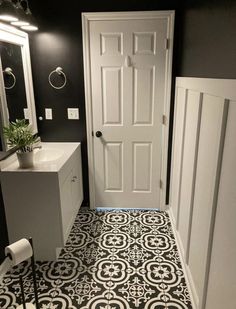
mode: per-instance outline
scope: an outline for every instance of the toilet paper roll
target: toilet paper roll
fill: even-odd
[[[12,259],[12,263],[14,267],[15,266],[31,257],[33,255],[33,251],[30,242],[26,239],[24,238],[10,245],[5,248],[5,255],[10,255]]]

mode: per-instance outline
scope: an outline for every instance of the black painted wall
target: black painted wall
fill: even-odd
[[[70,28],[56,29],[49,26],[50,32],[43,31],[31,37],[30,41],[31,51],[32,70],[33,76],[37,118],[43,117],[43,120],[38,120],[38,127],[39,135],[44,142],[76,142],[81,141],[82,145],[83,174],[84,192],[84,204],[88,204],[88,178],[87,155],[86,133],[85,112],[84,93],[83,78],[82,53],[81,32],[73,33]],[[58,90],[53,88],[49,85],[48,78],[51,71],[55,70],[58,66],[62,67],[67,77],[67,83],[64,88]],[[80,120],[68,120],[67,113],[67,108],[79,108]],[[45,120],[45,108],[52,108],[53,120]],[[57,85],[61,85],[65,80],[54,80],[57,74],[53,74],[52,81]]]
[[[40,29],[38,33],[30,36],[31,55],[35,95],[37,112],[37,116],[44,116],[44,108],[48,107],[53,109],[53,120],[38,121],[39,133],[43,141],[82,141],[85,203],[88,203],[88,189],[85,110],[84,94],[82,48],[81,12],[98,11],[151,10],[176,9],[174,60],[173,69],[173,81],[176,76],[189,76],[223,78],[236,78],[236,2],[232,0],[185,1],[171,0],[148,1],[144,2],[131,0],[123,1],[99,1],[94,3],[90,0],[86,1],[72,0],[68,2],[62,2],[54,0],[46,1],[30,0],[30,7],[37,18]],[[69,83],[65,89],[56,91],[50,87],[47,81],[48,74],[57,66],[62,66],[67,75]],[[0,199],[0,254],[7,241],[4,220],[3,206]],[[79,107],[81,120],[77,121],[67,120],[66,109],[69,107]],[[170,120],[173,119],[174,106],[172,97],[172,104]],[[172,136],[172,121],[170,121],[170,141]],[[168,153],[170,159],[171,146]]]
[[[184,11],[182,20],[181,47],[181,53],[178,65],[177,75],[184,76],[211,78],[221,78],[236,79],[236,0],[206,0],[201,3],[203,4],[198,4],[199,1],[190,1],[190,3]],[[191,6],[191,2],[195,3]]]

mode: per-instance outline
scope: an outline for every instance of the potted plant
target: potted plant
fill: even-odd
[[[17,147],[17,155],[19,163],[20,168],[28,168],[33,166],[33,145],[38,141],[38,137],[37,136],[33,134],[30,124],[24,119],[19,119],[21,120],[16,120],[16,122],[11,122],[10,121],[9,126],[5,126],[3,129],[4,134],[10,147]]]

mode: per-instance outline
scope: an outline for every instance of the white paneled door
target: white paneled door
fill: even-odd
[[[160,186],[162,162],[163,128],[162,122],[166,97],[168,47],[167,42],[169,27],[168,18],[144,19],[104,20],[94,20],[89,23],[89,44],[91,79],[91,108],[93,135],[94,185],[95,207],[123,207],[160,208]]]

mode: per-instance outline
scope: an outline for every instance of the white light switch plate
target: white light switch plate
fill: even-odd
[[[50,108],[45,108],[45,119],[50,120],[52,120],[52,109]]]
[[[24,117],[25,119],[29,119],[29,112],[28,108],[24,108]]]
[[[79,118],[79,109],[77,108],[69,108],[67,109],[68,115],[68,119],[74,119],[78,120]]]

